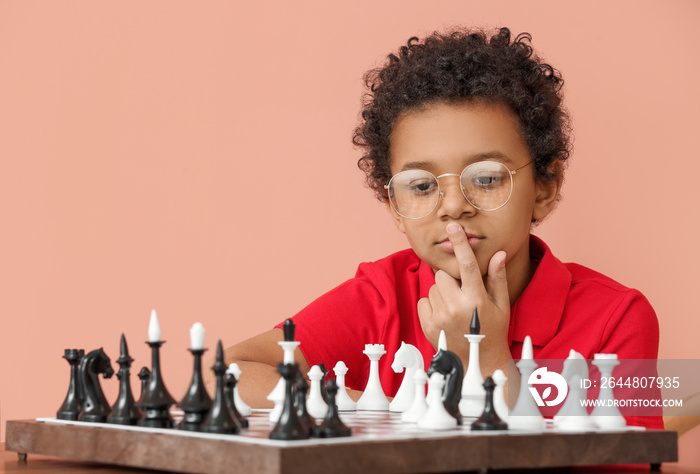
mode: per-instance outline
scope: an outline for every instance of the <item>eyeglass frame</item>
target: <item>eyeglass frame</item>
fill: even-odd
[[[426,170],[421,170],[433,176],[438,185],[438,197],[433,208],[426,214],[420,217],[409,217],[404,215],[399,212],[390,196],[387,197],[394,211],[400,216],[407,219],[416,220],[422,219],[433,213],[438,206],[441,198],[444,197],[444,191],[441,189],[439,179],[445,177],[454,176],[460,178],[460,189],[464,198],[471,206],[480,211],[489,212],[500,209],[506,205],[510,200],[513,190],[513,176],[520,170],[535,162],[531,160],[527,163],[514,170],[510,170],[506,164],[499,161],[491,160],[486,160],[469,164],[464,168],[460,174],[451,173],[447,173],[437,176]],[[473,204],[465,194],[465,188],[462,184],[461,177],[466,169],[478,163],[483,163],[486,162],[492,162],[504,166],[508,172],[511,185],[508,197],[502,205],[492,209],[483,209]],[[404,170],[392,176],[387,184],[383,186],[388,192],[395,177],[402,173],[416,170]]]

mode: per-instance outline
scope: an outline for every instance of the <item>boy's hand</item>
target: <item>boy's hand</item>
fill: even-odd
[[[505,367],[510,356],[507,340],[510,316],[510,301],[507,284],[505,264],[506,256],[505,251],[498,251],[490,259],[485,280],[482,276],[479,266],[464,229],[456,223],[452,223],[447,226],[448,238],[452,244],[459,268],[461,282],[440,269],[435,275],[435,284],[430,290],[428,298],[422,298],[418,303],[418,313],[424,333],[433,346],[437,347],[440,330],[445,330],[448,349],[460,357],[466,368],[469,356],[469,343],[463,334],[468,334],[473,310],[477,307],[482,334],[487,335],[480,344],[480,361],[484,377],[492,374],[495,369]]]

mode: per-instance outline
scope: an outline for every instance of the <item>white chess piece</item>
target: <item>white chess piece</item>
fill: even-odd
[[[432,397],[428,409],[418,422],[418,427],[422,429],[435,430],[445,430],[454,429],[458,426],[457,419],[447,412],[442,401],[442,390],[445,384],[445,376],[438,372],[434,372],[430,377],[429,382],[429,396]]]
[[[585,402],[587,398],[587,389],[583,387],[581,381],[588,379],[589,370],[586,361],[581,354],[572,349],[564,363],[564,365],[561,375],[567,381],[568,389],[568,394],[564,403],[557,413],[553,418],[554,426],[561,431],[587,431],[595,429],[595,424],[585,408]]]
[[[306,403],[308,413],[315,418],[324,418],[326,415],[329,407],[323,399],[321,392],[321,381],[323,377],[323,372],[318,365],[315,365],[309,370],[308,375],[310,382],[310,387],[308,397]]]
[[[404,369],[404,376],[399,389],[389,406],[389,410],[393,412],[403,412],[411,406],[414,398],[415,392],[413,377],[417,369],[424,370],[424,365],[423,356],[415,346],[402,342],[400,347],[394,356],[394,361],[391,366],[394,373],[399,373]]]
[[[602,430],[614,430],[624,428],[627,424],[619,409],[615,404],[615,400],[613,390],[610,384],[601,384],[601,388],[599,394],[598,403],[591,414],[591,416],[597,427]],[[599,368],[601,376],[601,380],[610,380],[614,367],[620,363],[616,354],[595,354],[592,364]]]
[[[441,330],[439,336],[438,345],[437,349],[440,350],[447,350],[447,348],[446,335],[444,330]]]
[[[505,398],[504,390],[507,377],[501,369],[497,369],[493,374],[492,378],[496,384],[493,395],[494,408],[499,418],[506,422],[508,421],[509,411]]]
[[[336,376],[336,382],[338,387],[338,391],[336,397],[336,404],[339,411],[352,411],[356,410],[356,403],[350,397],[347,392],[345,384],[345,376],[348,371],[346,364],[342,361],[338,361],[333,369]]]
[[[521,360],[516,364],[521,373],[521,380],[518,398],[515,407],[510,413],[508,420],[509,428],[515,430],[544,431],[546,423],[529,389],[529,379],[531,374],[538,366],[533,357],[533,353],[532,344],[530,336],[526,336],[522,349]]]
[[[379,373],[379,368],[378,364],[379,360],[386,352],[383,344],[366,344],[363,352],[370,360],[370,371],[366,388],[357,403],[357,409],[362,410],[385,411],[389,411],[389,402],[382,388]]]
[[[285,381],[281,376],[273,391],[268,395],[267,399],[273,402],[276,405],[270,413],[270,421],[273,423],[277,423],[282,412],[283,408],[283,403],[285,396]],[[301,342],[298,341],[279,341],[278,344],[282,347],[284,356],[283,360],[284,364],[293,364],[295,361],[294,352]]]
[[[470,345],[468,366],[463,380],[461,398],[459,405],[459,409],[461,414],[466,417],[479,417],[483,413],[485,406],[485,399],[486,393],[483,387],[484,380],[480,369],[479,352],[479,343],[486,336],[478,334],[464,334]]]
[[[238,382],[234,389],[234,403],[240,414],[246,417],[251,415],[252,411],[251,407],[244,402],[239,393],[238,388]],[[232,373],[237,381],[240,381],[241,370],[237,363],[233,363],[228,366],[227,373]]]
[[[402,422],[412,423],[416,423],[421,419],[428,409],[426,401],[425,385],[427,380],[427,376],[423,369],[419,369],[414,372],[413,378],[414,390],[414,397],[411,405],[407,410],[402,413],[401,418]]]

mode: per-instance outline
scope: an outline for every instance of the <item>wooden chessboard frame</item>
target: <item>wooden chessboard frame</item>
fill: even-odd
[[[169,430],[82,423],[69,424],[51,419],[7,422],[6,450],[26,454],[39,454],[107,464],[179,472],[219,473],[236,471],[277,474],[350,473],[360,472],[367,474],[384,472],[419,473],[500,469],[512,469],[644,463],[655,465],[678,460],[677,434],[671,431],[655,430],[635,430],[581,433],[561,433],[550,430],[543,433],[508,432],[471,432],[467,426],[458,431],[436,432],[402,431],[394,414],[385,413],[366,418],[361,422],[349,420],[354,432],[352,437],[298,441],[274,441],[267,438],[270,426],[266,412],[251,416],[251,429],[240,435],[216,435]]]

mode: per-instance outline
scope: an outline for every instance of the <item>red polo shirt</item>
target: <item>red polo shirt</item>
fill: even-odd
[[[625,287],[605,276],[577,264],[565,264],[554,257],[545,243],[535,236],[531,236],[530,251],[532,260],[538,263],[533,278],[511,309],[509,340],[512,357],[519,360],[525,335],[531,335],[535,359],[565,359],[572,348],[589,360],[597,353],[616,353],[620,359],[656,359],[659,339],[658,321],[652,307],[640,292]],[[417,301],[426,295],[435,282],[433,270],[418,258],[410,248],[374,262],[360,264],[355,277],[320,297],[293,317],[300,348],[310,365],[324,363],[329,370],[341,359],[349,367],[345,382],[349,388],[364,390],[369,372],[369,360],[362,352],[366,344],[383,344],[387,353],[380,361],[380,379],[387,396],[393,396],[399,388],[403,375],[394,373],[390,366],[394,355],[402,341],[416,346],[422,352],[427,368],[435,350],[423,333],[417,312]],[[660,417],[628,417],[628,423],[657,428],[663,427]]]

